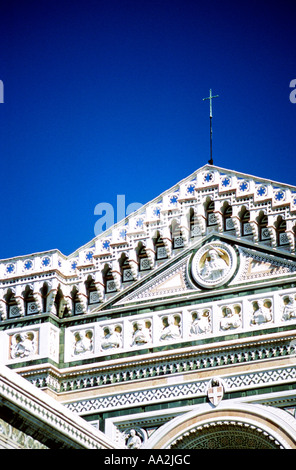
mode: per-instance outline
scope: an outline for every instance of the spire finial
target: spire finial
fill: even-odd
[[[209,100],[210,102],[210,160],[207,162],[211,165],[213,165],[212,150],[212,99],[218,97],[219,95],[212,96],[212,91],[210,88],[210,96],[202,100]]]

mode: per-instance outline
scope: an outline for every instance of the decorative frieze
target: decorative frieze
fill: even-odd
[[[0,420],[0,449],[17,449],[47,449],[47,447],[23,432],[15,428],[8,423],[1,419]]]
[[[114,394],[106,394],[102,396],[66,403],[65,406],[71,411],[80,415],[88,414],[92,412],[98,412],[114,410],[138,406],[150,405],[154,403],[166,402],[174,400],[190,399],[200,397],[207,397],[213,386],[213,381],[208,379],[189,381],[182,380],[182,383],[177,383],[173,385],[163,385],[159,387],[151,387],[138,390],[129,390],[126,392]],[[295,383],[296,377],[296,368],[292,365],[291,367],[273,368],[263,371],[252,371],[241,374],[231,374],[223,376],[223,380],[220,378],[216,379],[219,386],[223,385],[221,399],[225,393],[254,389],[262,387],[291,383]],[[215,407],[217,403],[215,399]]]
[[[242,365],[250,365],[254,362],[273,360],[280,358],[295,358],[296,350],[296,335],[292,333],[288,336],[276,335],[270,338],[266,336],[252,341],[236,341],[225,344],[218,344],[214,347],[206,346],[180,350],[178,353],[173,352],[169,353],[164,352],[160,355],[139,356],[131,361],[120,362],[114,361],[113,365],[96,364],[95,368],[80,369],[76,367],[66,373],[54,371],[49,368],[43,371],[23,373],[26,378],[39,388],[48,387],[57,392],[62,392],[86,389],[96,387],[119,384],[146,379],[155,379],[166,376],[168,380],[172,376],[172,380],[176,382],[176,375],[187,374],[197,371],[215,370],[216,375],[219,367]]]
[[[269,294],[234,298],[228,301],[215,301],[202,303],[180,309],[174,309],[164,310],[158,313],[127,316],[119,320],[103,320],[88,324],[88,330],[84,325],[66,328],[65,333],[65,362],[70,362],[79,359],[79,356],[88,357],[105,355],[107,350],[109,355],[127,352],[141,348],[155,348],[167,344],[179,344],[195,341],[205,338],[215,337],[217,341],[227,333],[232,331],[239,332],[245,332],[268,327],[282,326],[296,320],[296,291],[292,290],[288,292],[270,292]],[[87,343],[90,347],[77,349],[76,339],[80,338],[78,343],[80,346],[83,337],[86,342],[86,335],[88,335]]]
[[[179,344],[215,337],[217,341],[227,333],[234,331],[239,333],[286,325],[296,322],[296,291],[292,289],[283,291],[272,291],[263,295],[248,295],[226,300],[199,303],[178,309],[161,310],[152,314],[126,315],[120,319],[98,320],[87,325],[82,324],[65,328],[64,362],[72,362],[82,359],[128,352],[142,348],[156,348],[168,344]],[[0,330],[1,346],[1,359],[5,364],[18,361],[22,362],[28,358],[33,359],[48,357],[59,363],[60,330],[52,325],[47,324]]]

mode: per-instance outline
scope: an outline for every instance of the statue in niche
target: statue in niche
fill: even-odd
[[[135,345],[142,345],[151,342],[151,336],[150,329],[147,325],[144,320],[141,320],[136,322],[135,326],[135,330],[133,334],[132,343],[133,347]]]
[[[194,312],[192,315],[193,321],[191,325],[190,332],[190,334],[194,335],[208,333],[211,329],[210,322],[209,318],[210,312],[209,310],[206,310],[202,312]]]
[[[75,332],[74,336],[75,340],[74,350],[74,354],[78,354],[77,355],[93,351],[93,332],[90,330],[85,330],[83,331]]]
[[[176,324],[176,319],[174,315],[170,315],[163,320],[164,326],[162,333],[160,337],[160,340],[170,340],[180,338],[181,334],[180,333],[180,329],[177,323]]]
[[[200,276],[205,280],[217,280],[224,276],[225,273],[229,268],[227,263],[222,255],[226,256],[222,251],[212,247],[207,251],[203,266],[200,269]]]
[[[35,353],[35,336],[33,332],[27,332],[25,333],[19,333],[14,335],[12,339],[11,354],[12,359],[19,358],[23,358],[28,357]]]
[[[267,302],[268,301],[264,300],[261,299],[257,301],[258,308],[254,311],[253,316],[251,323],[254,324],[260,324],[268,322],[272,320],[272,318],[271,307],[266,306]]]
[[[285,304],[283,314],[283,320],[295,319],[296,317],[296,305],[295,296],[293,295],[289,295],[284,301]]]
[[[233,306],[227,306],[223,311],[223,315],[220,324],[220,329],[224,330],[235,329],[241,326],[241,320],[239,315],[235,310]]]
[[[127,441],[126,447],[129,449],[137,449],[141,447],[142,442],[141,438],[138,436],[135,430],[136,429],[131,429],[130,432],[129,437]]]
[[[104,337],[101,343],[102,350],[103,349],[114,349],[122,347],[121,328],[118,326],[116,326],[111,325],[106,328],[104,328]]]

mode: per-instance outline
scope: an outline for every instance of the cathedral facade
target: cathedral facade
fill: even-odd
[[[56,250],[0,261],[0,359],[4,369],[1,377],[17,375],[33,398],[36,389],[44,408],[55,414],[54,403],[65,412],[71,426],[79,425],[81,447],[125,449],[288,449],[296,448],[296,197],[296,187],[210,165],[206,165],[104,232],[68,257]],[[39,423],[30,424],[30,410],[23,400],[9,408],[1,387],[2,432],[6,426],[20,427],[29,435],[34,435],[41,446],[60,447],[60,430],[53,428],[56,440],[45,438],[36,431]],[[28,427],[14,417],[19,410],[27,411]],[[91,429],[95,435],[91,444]]]

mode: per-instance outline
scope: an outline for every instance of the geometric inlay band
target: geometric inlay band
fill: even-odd
[[[95,412],[136,406],[140,404],[143,405],[173,400],[188,399],[206,395],[209,379],[185,383],[151,388],[143,390],[131,391],[124,393],[106,395],[101,397],[72,402],[64,405],[71,411],[80,415]],[[296,379],[296,367],[272,369],[267,371],[261,371],[223,377],[226,392],[241,389],[257,387],[261,385],[264,386],[286,382],[294,382]]]

